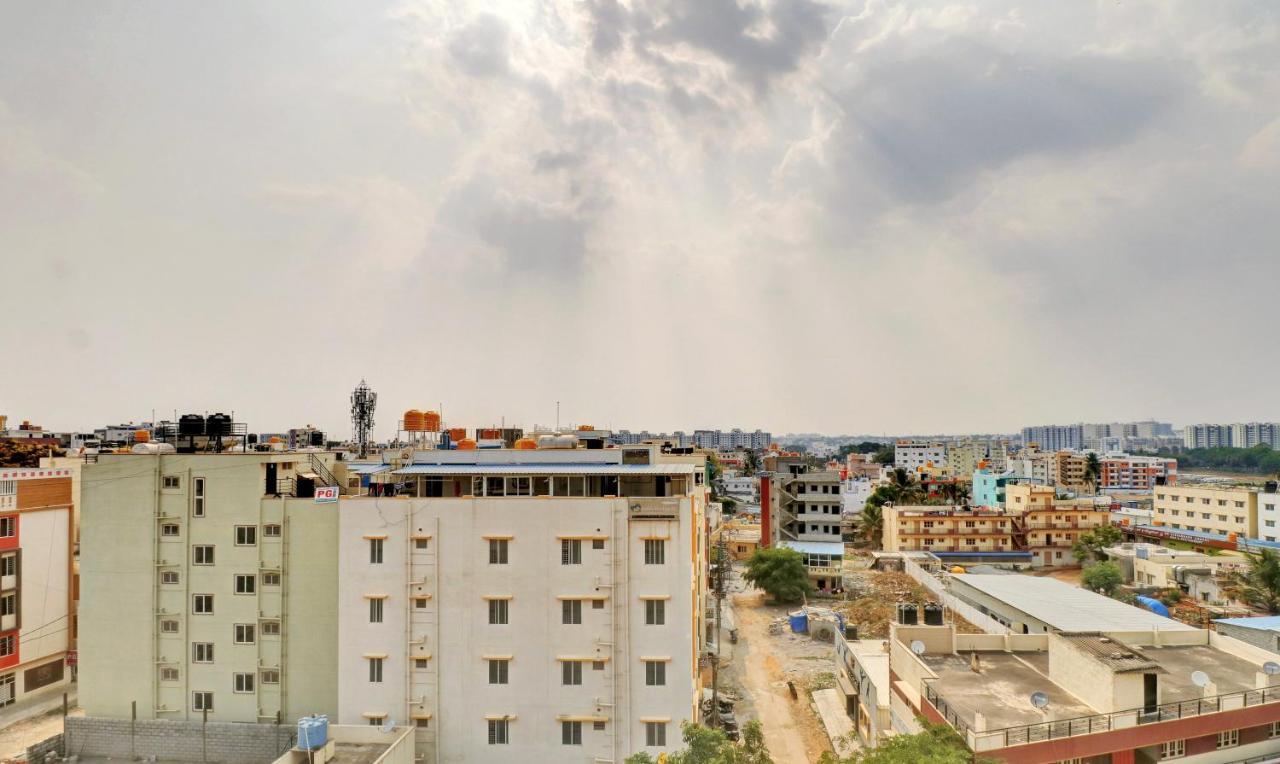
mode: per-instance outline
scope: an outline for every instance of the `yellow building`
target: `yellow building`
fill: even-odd
[[[1219,534],[1234,534],[1256,538],[1258,530],[1258,492],[1256,488],[1235,486],[1172,485],[1158,487],[1154,490],[1153,523],[1157,526]]]
[[[963,552],[1028,552],[1034,568],[1077,564],[1071,550],[1081,534],[1110,523],[1110,512],[1106,509],[1086,504],[1061,506],[1049,504],[1035,506],[1027,511],[941,506],[884,507],[883,543],[885,551],[927,551],[941,554]]]
[[[1056,487],[1075,492],[1088,492],[1096,489],[1096,485],[1085,478],[1088,460],[1086,455],[1078,452],[1062,450],[1055,453],[1052,458],[1053,480]]]
[[[1005,508],[1011,511],[1024,512],[1033,508],[1053,506],[1056,495],[1055,489],[1051,486],[1028,483],[1011,483],[1006,486],[1005,495]]]

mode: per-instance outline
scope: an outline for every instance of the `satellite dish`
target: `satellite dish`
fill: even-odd
[[[915,640],[910,644],[910,649],[917,655],[923,655],[926,650],[925,644],[919,640]]]
[[[1262,667],[1264,673],[1268,675],[1275,675],[1280,674],[1280,663],[1273,661],[1265,662]]]
[[[1193,671],[1190,677],[1193,684],[1202,688],[1208,685],[1210,680],[1208,675],[1204,671],[1196,670],[1198,671]]]
[[[1031,694],[1030,701],[1033,706],[1038,709],[1045,709],[1049,704],[1049,696],[1044,692],[1038,691]]]

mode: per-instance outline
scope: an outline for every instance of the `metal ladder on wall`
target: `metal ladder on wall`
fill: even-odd
[[[606,545],[605,556],[609,571],[609,580],[596,584],[609,590],[607,629],[607,638],[596,638],[597,646],[607,648],[609,660],[605,662],[603,695],[596,698],[597,712],[604,711],[609,720],[605,726],[608,731],[609,749],[607,755],[594,757],[593,761],[603,764],[622,761],[626,753],[624,749],[628,737],[622,725],[629,725],[629,719],[622,719],[619,712],[629,691],[628,642],[627,638],[629,603],[627,592],[627,545],[628,541],[627,502],[620,499],[622,510],[611,509],[611,535]]]
[[[414,517],[411,502],[405,502],[406,520],[407,570],[405,600],[408,643],[406,657],[406,724],[416,724],[411,715],[424,711],[433,714],[427,730],[415,732],[415,754],[420,745],[432,747],[438,762],[439,724],[439,657],[437,653],[439,644],[438,555],[438,520],[434,517],[427,523]],[[430,535],[426,550],[418,550],[415,535]],[[426,671],[416,669],[415,660],[428,654]],[[414,599],[427,596],[427,608],[416,608]],[[416,755],[415,760],[422,761],[424,757]]]

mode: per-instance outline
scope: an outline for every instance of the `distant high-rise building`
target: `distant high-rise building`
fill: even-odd
[[[1034,443],[1038,445],[1041,451],[1055,451],[1065,449],[1078,449],[1083,446],[1084,436],[1084,425],[1048,425],[1023,428],[1022,433],[1022,438],[1024,445]]]
[[[1280,423],[1252,422],[1254,423],[1212,424],[1208,423],[1187,425],[1183,430],[1183,443],[1186,448],[1217,448],[1222,447],[1249,448],[1259,445],[1266,445],[1274,449],[1280,448]]]

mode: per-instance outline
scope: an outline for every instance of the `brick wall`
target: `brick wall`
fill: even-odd
[[[58,734],[39,743],[26,747],[26,761],[32,764],[42,764],[46,761],[46,757],[51,753],[61,756],[64,754],[63,744],[64,738],[63,734]]]
[[[163,760],[191,762],[203,761],[207,750],[207,761],[228,764],[257,764],[275,759],[291,746],[297,730],[293,727],[262,724],[209,722],[206,726],[199,721],[139,720],[133,723],[129,720],[97,717],[68,717],[65,726],[66,751],[67,755],[125,757],[135,756],[142,757],[155,756]]]

